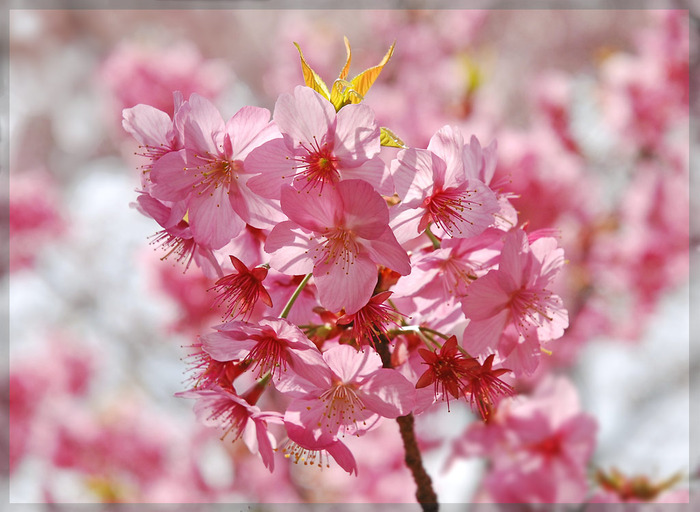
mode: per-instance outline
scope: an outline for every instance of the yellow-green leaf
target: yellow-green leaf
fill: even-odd
[[[403,141],[390,130],[388,128],[382,127],[380,129],[380,145],[387,147],[406,148],[407,147]]]
[[[326,85],[317,73],[306,63],[300,46],[295,41],[294,43],[300,56],[304,80],[306,85],[325,97],[330,101],[330,94]]]
[[[352,89],[346,89],[345,98],[351,103],[359,103],[370,88],[384,67],[391,57],[393,53],[395,45],[395,40],[382,60],[379,64],[364,71],[351,80]]]

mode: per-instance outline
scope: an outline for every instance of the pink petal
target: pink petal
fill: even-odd
[[[194,193],[189,202],[189,221],[193,236],[196,242],[212,249],[219,249],[228,243],[245,228],[245,224],[237,214],[232,210],[227,191],[224,187],[209,188],[201,195]]]
[[[486,351],[493,352],[496,348],[509,319],[509,311],[503,311],[492,317],[482,320],[470,320],[464,332],[462,345],[469,354],[473,356],[477,356],[485,353]]]
[[[383,234],[375,239],[363,242],[369,253],[372,260],[376,263],[392,269],[402,275],[406,275],[410,274],[411,270],[410,260],[407,253],[401,246],[394,235],[391,229],[387,225]]]
[[[184,143],[186,147],[203,155],[216,155],[220,152],[215,139],[217,135],[222,135],[225,127],[224,122],[217,108],[207,99],[193,92],[188,102],[189,107],[186,118],[183,120],[184,136]]]
[[[393,418],[405,415],[411,412],[415,405],[415,387],[402,375],[397,370],[382,368],[373,373],[362,382],[360,388],[364,405],[369,409],[384,417]]]
[[[339,345],[329,349],[323,353],[323,357],[330,368],[341,381],[345,383],[351,383],[356,382],[381,368],[382,364],[381,359],[375,351],[369,350],[359,351],[353,347],[348,345]]]
[[[431,195],[434,189],[442,184],[437,184],[436,175],[444,175],[445,163],[433,153],[425,150],[415,149],[408,149],[399,152],[396,160],[392,161],[391,170],[396,192],[404,204],[416,207],[421,204],[425,198]]]
[[[361,180],[346,180],[337,184],[336,188],[342,202],[344,224],[345,228],[353,231],[357,236],[367,239],[377,238],[384,233],[389,222],[389,212],[386,202],[373,188],[369,183]],[[329,221],[334,223],[325,226],[333,226],[337,222],[335,217],[329,217]],[[335,210],[332,215],[337,215]]]
[[[392,208],[392,218],[390,222],[390,226],[397,241],[401,244],[414,239],[421,235],[423,231],[419,231],[419,225],[426,212],[424,208],[411,208],[400,204]]]
[[[462,183],[457,189],[446,189],[445,194],[459,194],[461,201],[462,211],[457,211],[458,215],[449,216],[446,229],[451,237],[464,238],[477,236],[495,222],[495,214],[499,212],[500,206],[494,192],[478,180],[472,180]],[[442,194],[438,192],[435,196]]]
[[[246,182],[248,178],[246,175],[239,175],[238,179],[231,185],[229,198],[231,206],[236,213],[248,224],[259,229],[270,229],[287,218],[282,212],[278,201],[273,199],[266,199],[256,194],[249,189]]]
[[[274,469],[274,455],[272,443],[270,439],[268,430],[264,422],[260,420],[255,420],[255,427],[258,451],[265,465],[272,473]]]
[[[341,189],[333,186],[325,186],[322,191],[301,191],[285,185],[282,190],[280,203],[283,211],[289,219],[303,228],[316,232],[325,232],[328,228],[335,227],[341,218],[343,209],[343,200],[340,194]]]
[[[270,262],[271,267],[280,272],[290,275],[308,274],[313,270],[314,260],[310,255],[319,245],[315,238],[311,239],[312,233],[297,227],[295,223],[287,221],[276,225],[269,234],[265,244],[265,252],[272,255]]]
[[[137,197],[138,209],[145,215],[154,219],[159,224],[164,227],[169,227],[168,222],[171,216],[171,208],[168,207],[160,201],[144,193],[142,193]]]
[[[228,332],[216,332],[207,334],[200,337],[202,348],[212,359],[222,362],[235,361],[244,359],[255,346],[258,343],[250,339],[249,335],[241,331],[232,331]]]
[[[339,440],[336,441],[325,447],[326,450],[343,469],[351,475],[354,473],[357,477],[358,472],[357,464],[351,451],[347,447],[346,445]]]
[[[501,253],[501,257],[499,265],[499,270],[503,272],[505,276],[509,276],[513,286],[516,290],[527,283],[527,276],[524,275],[525,271],[525,267],[529,254],[529,245],[527,236],[523,230],[519,229],[513,229],[507,233],[504,239],[504,246]],[[508,293],[513,290],[507,289]]]
[[[461,132],[458,128],[451,126],[444,126],[432,136],[427,149],[437,155],[445,164],[445,175],[443,187],[453,187],[463,183],[466,179],[463,160],[462,156],[464,148],[464,140]]]
[[[124,109],[122,113],[123,117],[122,125],[124,129],[136,139],[141,145],[159,147],[163,144],[168,144],[169,140],[169,134],[172,129],[172,121],[166,113],[149,105],[139,104],[131,108]]]
[[[281,187],[286,183],[291,183],[296,171],[296,166],[294,158],[294,153],[283,139],[273,139],[253,149],[244,161],[244,168],[247,173],[261,173],[250,178],[247,183],[248,187],[255,193],[266,198],[279,199],[281,194]]]
[[[508,306],[511,297],[500,286],[499,276],[501,272],[500,270],[493,270],[471,283],[467,288],[467,294],[462,301],[462,308],[466,317],[475,320],[484,320],[492,317],[504,311]]]
[[[286,94],[280,95],[275,106],[273,118],[282,133],[291,136],[295,143],[302,142],[306,144],[316,141],[320,144],[324,142],[335,121],[335,110],[331,103],[312,89],[304,86],[297,86],[294,91],[294,95]]]
[[[342,264],[343,259],[342,255],[335,261],[326,261],[318,262],[314,268],[313,273],[319,293],[319,300],[324,307],[331,311],[338,311],[343,308],[348,315],[354,313],[366,305],[370,298],[377,281],[377,266],[367,256],[360,254],[350,263]]]
[[[270,140],[277,137],[281,137],[277,128],[270,120],[271,115],[268,109],[252,106],[245,106],[238,111],[226,124],[225,128],[230,137],[232,145],[232,153],[226,157],[237,160],[244,160],[253,149]]]
[[[201,181],[201,176],[195,175],[197,171],[186,169],[196,167],[202,164],[201,160],[195,157],[194,152],[185,149],[168,153],[154,162],[150,175],[153,184],[152,193],[158,199],[169,201],[180,201],[186,199],[192,192],[192,187]]]
[[[564,307],[562,299],[556,295],[550,295],[547,299],[540,301],[540,305],[544,310],[548,318],[543,318],[542,324],[537,327],[537,336],[540,341],[547,341],[557,339],[564,335],[564,331],[569,325],[568,311]]]
[[[370,184],[380,194],[389,196],[393,195],[394,191],[393,179],[384,161],[379,156],[366,161],[357,167],[341,169],[341,179],[356,179],[363,180]]]
[[[339,160],[342,167],[355,167],[360,163],[379,154],[380,150],[380,130],[375,121],[374,113],[371,108],[363,104],[353,104],[343,107],[337,114],[337,122],[335,132],[334,154]]]

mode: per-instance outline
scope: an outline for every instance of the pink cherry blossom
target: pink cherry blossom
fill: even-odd
[[[274,468],[274,455],[273,451],[275,443],[274,437],[268,431],[267,426],[268,422],[282,423],[281,414],[274,412],[263,412],[258,407],[247,402],[244,398],[221,388],[206,389],[182,392],[175,395],[184,398],[197,398],[194,409],[197,420],[208,426],[218,426],[225,430],[224,437],[231,435],[233,441],[241,438],[252,453],[259,453],[266,467],[272,472]]]
[[[473,424],[469,426],[465,436],[456,442],[455,449],[458,454],[486,456],[490,459],[490,468],[483,482],[483,487],[487,494],[481,501],[537,503],[581,502],[587,492],[587,465],[593,452],[597,427],[595,420],[581,411],[578,396],[572,383],[564,377],[550,377],[542,381],[530,397],[521,396],[503,399],[491,422],[484,424]]]
[[[171,117],[167,113],[148,104],[138,104],[122,111],[122,126],[139,144],[137,155],[146,159],[145,163],[140,166],[142,172],[141,179],[144,190],[149,191],[151,187],[150,173],[154,162],[167,153],[182,149],[184,136],[181,126],[176,126]],[[172,93],[175,115],[184,103],[183,95],[179,92]]]
[[[314,372],[308,372],[302,376],[289,371],[273,384],[281,392],[294,398],[285,415],[285,422],[295,424],[304,429],[304,435],[300,440],[309,444],[329,436],[360,435],[374,426],[380,417],[395,418],[409,413],[414,406],[414,389],[412,384],[396,370],[383,368],[379,355],[373,350],[359,351],[348,345],[338,345],[323,353],[323,364],[318,364]]]
[[[377,282],[377,265],[384,265],[406,276],[411,270],[408,257],[396,240],[389,226],[389,213],[385,200],[367,183],[360,180],[345,180],[336,185],[325,187],[317,193],[301,192],[289,186],[282,187],[281,208],[290,220],[279,224],[270,232],[264,250],[272,255],[270,265],[278,271],[288,274],[304,274],[312,272],[318,289],[320,302],[328,310],[337,311],[344,307],[347,314],[354,313],[367,304]]]
[[[235,269],[233,273],[225,276],[218,280],[213,288],[218,294],[213,305],[228,303],[225,317],[233,317],[240,316],[248,320],[258,300],[268,306],[272,307],[272,300],[262,282],[266,277],[269,270],[265,267],[256,267],[251,270],[241,261],[231,254],[230,259]]]
[[[497,349],[499,340],[508,325],[512,325],[523,340],[549,341],[560,337],[568,325],[568,316],[560,298],[551,292],[547,288],[564,263],[563,250],[557,248],[556,240],[548,237],[540,238],[530,244],[524,231],[515,228],[506,234],[498,270],[492,270],[469,285],[466,296],[462,301],[462,308],[469,321],[464,333],[464,347],[470,354],[482,354],[488,349]]]
[[[222,272],[219,264],[213,252],[210,248],[195,241],[188,221],[183,218],[185,214],[185,203],[181,202],[169,204],[158,200],[144,192],[138,196],[137,201],[133,206],[146,216],[154,219],[164,228],[156,233],[151,238],[151,244],[160,246],[166,253],[160,260],[168,259],[172,256],[176,262],[184,264],[186,272],[194,260],[207,276],[217,276],[222,277]]]
[[[269,111],[256,107],[243,107],[225,124],[218,110],[207,100],[195,94],[179,109],[174,121],[176,126],[181,126],[184,136],[184,148],[164,155],[155,162],[150,175],[154,185],[152,191],[154,197],[167,201],[182,201],[186,203],[189,221],[195,241],[213,249],[221,248],[242,231],[247,223],[257,228],[268,228],[283,218],[274,201],[265,200],[249,190],[247,182],[251,175],[247,170],[244,161],[252,149],[277,135],[277,131],[269,120]]]
[[[382,193],[391,194],[390,178],[383,162],[378,156],[380,149],[379,128],[374,119],[373,111],[365,105],[355,104],[345,106],[337,113],[330,102],[309,87],[297,86],[292,94],[282,94],[275,105],[274,120],[284,138],[271,140],[252,152],[248,164],[250,171],[262,173],[250,180],[249,185],[253,191],[265,197],[276,199],[280,197],[281,186],[286,183],[300,190],[323,190],[325,185],[334,184],[347,179],[363,179]]]
[[[357,463],[351,451],[343,441],[334,436],[323,434],[311,439],[307,434],[308,430],[303,426],[299,418],[300,411],[287,411],[284,422],[288,435],[288,440],[279,450],[297,465],[300,461],[305,465],[316,465],[321,468],[330,466],[328,456],[333,457],[337,464],[349,474],[358,474]]]
[[[213,359],[222,362],[231,361],[250,362],[253,370],[259,369],[258,376],[263,376],[268,372],[279,379],[291,367],[295,372],[304,375],[315,370],[316,365],[321,364],[321,356],[316,347],[303,333],[299,328],[284,319],[278,318],[264,318],[256,324],[239,321],[232,321],[215,327],[217,332],[201,336],[202,349]]]
[[[391,295],[392,291],[385,291],[373,296],[366,305],[355,313],[344,315],[337,320],[337,325],[343,326],[350,325],[350,334],[359,345],[370,345],[374,346],[375,338],[381,335],[385,335],[389,325],[394,325],[400,327],[398,323],[402,315],[385,302]]]
[[[495,215],[500,209],[496,194],[481,180],[481,176],[488,177],[491,173],[492,157],[483,165],[475,160],[481,156],[468,152],[469,158],[464,159],[465,147],[461,132],[447,125],[437,132],[431,139],[428,149],[403,149],[392,163],[391,170],[397,193],[402,200],[392,216],[392,226],[398,239],[402,243],[417,237],[433,222],[451,237],[464,238],[478,235],[495,222]]]

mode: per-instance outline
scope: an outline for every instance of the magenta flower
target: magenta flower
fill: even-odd
[[[321,303],[327,310],[338,311],[343,307],[348,314],[354,313],[367,304],[377,281],[377,265],[384,265],[403,275],[407,275],[411,269],[408,256],[398,243],[389,226],[389,212],[385,200],[367,183],[360,180],[345,180],[334,186],[325,187],[317,193],[303,193],[289,186],[283,187],[281,198],[282,210],[290,220],[279,224],[270,232],[264,250],[272,255],[270,265],[280,272],[296,275],[313,272]]]
[[[277,101],[274,111],[274,120],[284,138],[269,141],[252,152],[247,163],[251,172],[261,172],[258,176],[251,178],[249,185],[253,191],[265,197],[276,199],[280,198],[280,189],[283,184],[290,184],[301,190],[323,190],[325,185],[334,184],[346,179],[361,179],[367,181],[377,190],[391,195],[390,177],[383,162],[379,157],[380,147],[380,130],[374,119],[374,114],[368,106],[360,104],[347,105],[337,112],[331,103],[311,88],[298,85],[292,94],[282,94]]]
[[[513,229],[506,234],[498,270],[492,270],[469,285],[466,296],[462,302],[462,308],[469,321],[464,333],[465,348],[472,354],[480,354],[488,349],[499,349],[499,341],[507,326],[512,325],[524,344],[529,340],[547,341],[561,337],[568,324],[568,316],[561,299],[547,288],[564,263],[563,250],[557,247],[556,240],[548,237],[539,239],[530,244],[526,233],[520,229]],[[510,367],[517,372],[517,367]]]
[[[456,336],[451,336],[440,349],[433,352],[425,349],[417,349],[420,355],[428,367],[415,384],[418,390],[433,383],[436,401],[440,396],[446,400],[449,412],[449,396],[459,399],[461,395],[469,401],[473,410],[478,411],[483,421],[488,421],[498,400],[504,396],[509,396],[513,394],[513,388],[498,378],[511,370],[502,368],[492,369],[494,354],[489,355],[482,365],[476,359],[465,355],[459,350]]]
[[[248,320],[258,300],[269,307],[273,306],[271,297],[262,283],[267,276],[268,269],[264,267],[256,267],[251,270],[240,260],[230,254],[230,259],[234,267],[235,272],[220,278],[212,289],[219,292],[214,302],[213,306],[229,303],[224,317],[233,317],[240,316],[244,319]]]
[[[304,436],[299,438],[302,444],[311,445],[328,436],[334,437],[339,434],[359,435],[372,428],[381,417],[395,418],[409,413],[414,408],[415,387],[396,370],[383,368],[379,355],[373,350],[358,351],[350,345],[338,345],[323,353],[323,364],[319,364],[314,371],[301,376],[292,372],[285,373],[274,385],[281,392],[292,396],[295,400],[288,406],[284,423],[294,423],[304,429]]]
[[[251,363],[252,370],[259,369],[258,377],[270,372],[279,378],[291,366],[295,372],[304,375],[309,371],[314,371],[315,366],[322,363],[320,353],[317,348],[303,333],[299,328],[284,319],[276,318],[264,318],[256,324],[239,321],[233,321],[216,326],[217,332],[201,336],[202,349],[213,359],[220,362],[237,361]]]
[[[371,345],[374,347],[376,337],[385,335],[390,325],[400,326],[397,322],[404,316],[384,302],[392,295],[392,291],[384,291],[372,297],[366,305],[353,314],[347,314],[337,319],[337,325],[342,326],[350,326],[350,336],[355,339],[357,345]]]
[[[218,426],[225,430],[224,437],[231,435],[234,442],[241,437],[253,455],[259,453],[266,467],[272,472],[274,468],[274,447],[276,443],[273,436],[268,432],[267,426],[268,422],[282,423],[281,413],[272,412],[263,412],[257,406],[249,404],[244,398],[221,388],[212,388],[182,392],[175,395],[184,398],[197,398],[194,409],[198,421],[208,426]]]
[[[497,197],[481,179],[489,177],[490,164],[477,169],[471,158],[465,158],[465,147],[461,132],[446,125],[431,138],[427,150],[415,149],[402,150],[392,163],[391,170],[397,193],[402,200],[396,209],[391,223],[398,240],[402,243],[417,237],[432,223],[438,226],[450,237],[464,238],[478,235],[496,221],[494,216],[500,209]]]
[[[225,124],[217,109],[207,100],[193,93],[188,102],[179,109],[174,121],[176,127],[181,127],[184,137],[184,149],[167,153],[154,163],[151,176],[154,185],[152,192],[154,197],[167,201],[184,201],[187,205],[189,222],[196,242],[215,249],[221,248],[242,231],[247,223],[257,228],[269,228],[283,218],[274,201],[264,199],[250,191],[246,183],[251,175],[247,170],[244,161],[253,148],[276,136],[277,132],[269,119],[269,110],[250,106],[242,108]]]

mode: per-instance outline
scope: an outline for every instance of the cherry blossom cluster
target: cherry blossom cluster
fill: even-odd
[[[515,393],[505,378],[532,374],[547,343],[561,337],[569,321],[561,299],[550,288],[565,260],[554,231],[527,231],[519,223],[504,182],[493,182],[497,156],[496,141],[484,148],[474,134],[467,140],[458,128],[446,125],[435,133],[426,148],[409,148],[391,131],[378,125],[373,110],[361,100],[393,53],[393,45],[380,64],[347,81],[350,53],[348,45],[348,62],[330,90],[300,55],[306,84],[279,96],[272,114],[264,108],[245,106],[226,121],[213,104],[202,96],[174,94],[173,116],[144,103],[123,111],[123,126],[137,141],[144,160],[137,208],[162,226],[152,240],[188,269],[193,262],[215,281],[215,305],[224,306],[224,322],[198,338],[190,358],[191,388],[180,395],[196,399],[195,412],[203,423],[221,426],[232,439],[239,438],[273,470],[275,448],[296,461],[321,463],[330,456],[349,473],[357,473],[355,458],[342,440],[346,435],[362,436],[387,418],[418,414],[440,401],[465,399],[488,422],[502,397]],[[262,395],[277,392],[276,410],[262,410],[257,404]],[[271,426],[282,425],[284,437],[277,439]]]

